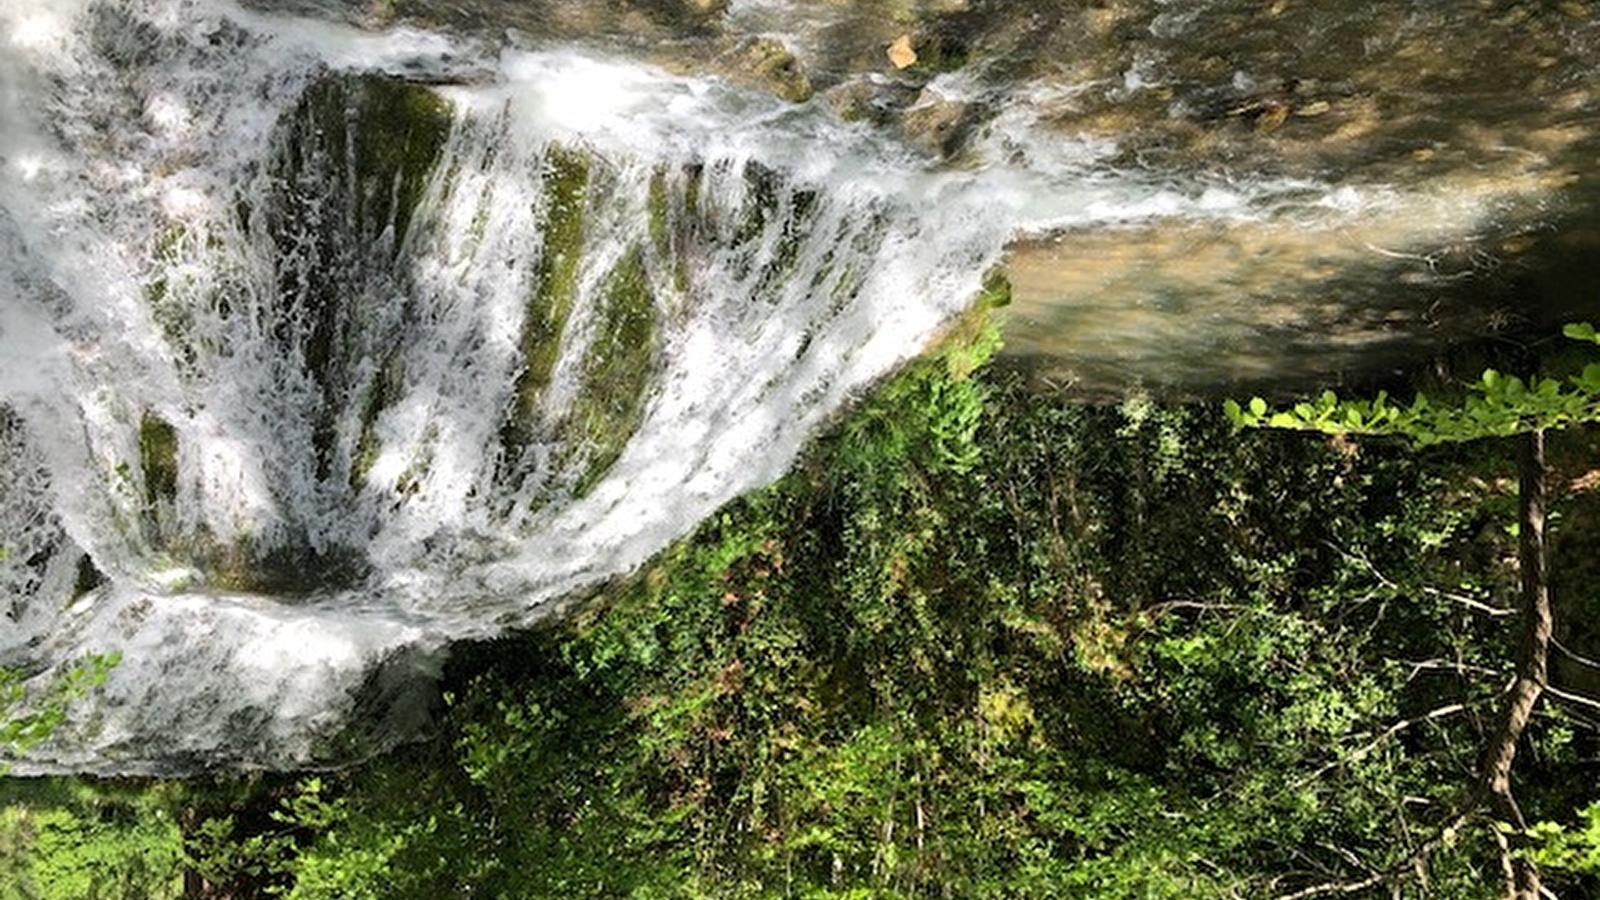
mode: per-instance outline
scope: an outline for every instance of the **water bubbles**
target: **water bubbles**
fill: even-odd
[[[71,22],[59,12],[41,11],[36,10],[23,14],[11,23],[9,44],[20,49],[36,51],[56,48],[65,43]]]
[[[193,116],[185,100],[181,97],[169,92],[156,92],[148,98],[145,108],[145,115],[151,125],[166,137],[175,139],[183,137],[188,134],[193,126]]]
[[[45,160],[39,155],[27,154],[18,157],[10,163],[24,182],[32,181],[45,169]]]

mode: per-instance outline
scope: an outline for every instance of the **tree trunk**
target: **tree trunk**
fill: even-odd
[[[1514,850],[1523,844],[1522,834],[1527,824],[1514,798],[1511,774],[1518,743],[1548,679],[1548,651],[1552,633],[1552,615],[1546,571],[1543,431],[1536,430],[1523,435],[1519,463],[1519,560],[1521,587],[1521,638],[1517,656],[1515,681],[1507,696],[1483,763],[1481,789],[1490,797],[1497,818],[1513,830],[1509,837],[1509,848]],[[1508,857],[1507,888],[1509,900],[1539,900],[1541,884],[1538,869],[1530,859]]]

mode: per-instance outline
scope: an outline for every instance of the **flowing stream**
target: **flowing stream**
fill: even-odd
[[[586,588],[633,569],[732,497],[780,476],[808,436],[894,366],[920,351],[974,296],[1013,235],[1056,227],[1116,226],[1147,219],[1345,221],[1395,207],[1392,194],[1284,176],[1215,179],[1116,168],[1108,143],[1060,140],[1036,127],[1050,90],[1015,91],[959,165],[861,124],[714,75],[677,75],[611,44],[356,26],[323,16],[246,9],[220,0],[0,1],[0,624],[0,662],[41,677],[87,653],[119,652],[122,660],[95,701],[18,771],[148,772],[339,763],[379,749],[424,727],[431,678],[449,643],[531,624]],[[782,23],[784,3],[734,3],[734,13]],[[957,73],[940,86],[950,96],[972,89]]]

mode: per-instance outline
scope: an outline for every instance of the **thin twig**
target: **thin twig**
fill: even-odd
[[[1600,662],[1588,658],[1579,654],[1567,647],[1559,640],[1552,636],[1551,643],[1558,651],[1568,658],[1584,666],[1598,670],[1600,670]]]
[[[1453,672],[1459,675],[1498,676],[1500,672],[1486,667],[1478,666],[1442,659],[1433,659],[1407,663],[1412,671],[1407,679],[1408,683],[1414,680],[1424,670],[1437,670]]]
[[[1386,870],[1356,881],[1314,885],[1286,895],[1280,895],[1274,900],[1305,900],[1312,897],[1336,894],[1352,894],[1401,876],[1408,871],[1415,871],[1417,864],[1437,848],[1453,840],[1459,829],[1471,816],[1470,811],[1458,815],[1435,835],[1404,858]],[[1478,804],[1475,798],[1470,805],[1474,807]]]
[[[1596,710],[1600,710],[1600,700],[1567,692],[1546,684],[1542,690],[1555,698]]]
[[[1423,586],[1420,590],[1424,593],[1460,604],[1479,612],[1498,617],[1515,615],[1517,611],[1511,608],[1499,607],[1468,595],[1446,591],[1430,586]],[[1326,540],[1325,544],[1348,559],[1358,562],[1383,586],[1393,591],[1402,591],[1401,586],[1384,574],[1363,554],[1343,548]]]
[[[1213,603],[1201,601],[1195,601],[1173,600],[1160,602],[1142,608],[1136,611],[1147,613],[1160,613],[1175,610],[1222,611],[1228,612],[1247,611],[1255,608],[1247,605],[1227,603]]]
[[[1307,898],[1332,894],[1346,894],[1355,893],[1381,883],[1392,875],[1388,872],[1380,872],[1360,881],[1318,885],[1289,894],[1280,896],[1275,900],[1303,900]]]
[[[1433,587],[1422,587],[1423,592],[1439,598],[1448,600],[1494,617],[1504,617],[1516,615],[1517,610],[1493,605],[1467,595],[1444,591]]]
[[[1295,783],[1296,789],[1319,779],[1330,771],[1348,763],[1359,761],[1397,733],[1413,726],[1468,710],[1480,700],[1473,703],[1456,703],[1437,708],[1421,715],[1396,722],[1364,746],[1352,752],[1349,756],[1331,761]]]

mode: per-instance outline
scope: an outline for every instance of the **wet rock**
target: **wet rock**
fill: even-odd
[[[933,89],[925,89],[916,97],[916,102],[904,111],[899,118],[901,132],[908,142],[928,152],[947,157],[954,155],[962,146],[969,132],[979,117],[974,106],[970,102],[950,98]]]
[[[724,73],[735,80],[763,87],[782,99],[797,103],[809,100],[814,92],[810,79],[795,53],[780,39],[769,37],[756,37],[744,42],[722,58]]]
[[[863,78],[836,85],[823,94],[823,100],[831,111],[842,120],[848,122],[865,121],[877,121],[886,107],[881,101],[882,93],[871,80]]]
[[[1046,382],[1109,398],[1138,383],[1192,395],[1249,390],[1293,391],[1410,368],[1451,346],[1510,331],[1552,328],[1565,321],[1594,317],[1597,310],[1585,287],[1600,277],[1600,227],[1572,222],[1559,231],[1514,202],[1516,184],[1457,177],[1424,185],[1383,214],[1290,227],[1275,222],[1154,220],[1125,228],[1069,229],[1021,238],[1009,246],[1005,268],[1013,299],[1006,318],[1006,355]],[[1461,211],[1499,210],[1498,222],[1473,217],[1479,227],[1469,233],[1440,213],[1439,196]],[[1547,183],[1535,189],[1553,193],[1561,186]]]
[[[909,34],[903,34],[892,42],[886,52],[887,57],[891,65],[897,69],[904,69],[916,63],[918,59]]]
[[[724,12],[728,7],[731,0],[677,0],[676,5],[689,14],[698,15],[714,15]]]

